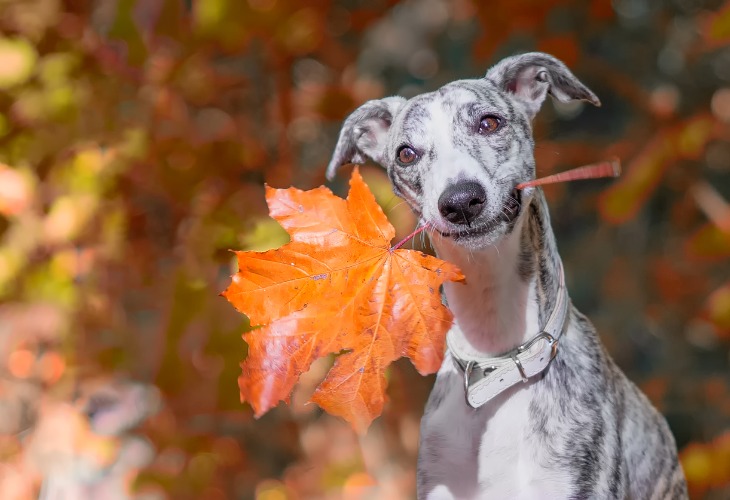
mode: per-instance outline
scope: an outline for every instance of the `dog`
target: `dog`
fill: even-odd
[[[540,188],[516,189],[517,184],[535,178],[534,142],[531,123],[548,94],[562,103],[580,99],[600,107],[600,100],[560,61],[551,55],[535,52],[506,58],[488,70],[484,78],[456,81],[414,98],[389,97],[364,103],[345,120],[326,175],[331,179],[341,165],[371,160],[386,168],[395,194],[405,199],[426,229],[438,256],[459,266],[466,277],[466,284],[445,283],[443,292],[456,320],[447,335],[447,350],[422,418],[417,473],[417,498],[433,500],[485,498],[504,499],[671,499],[687,498],[686,480],[678,460],[675,441],[664,418],[611,360],[590,321],[570,303],[545,197]]]

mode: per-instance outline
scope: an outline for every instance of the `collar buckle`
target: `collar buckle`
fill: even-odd
[[[464,368],[464,382],[465,392],[468,393],[470,385],[470,379],[473,369],[474,366],[476,362],[472,360],[467,362]]]
[[[518,358],[516,354],[512,354],[511,357],[512,361],[514,362],[518,369],[522,382],[525,383],[529,380],[529,378],[526,374],[521,362]]]
[[[559,343],[559,338],[556,338],[547,332],[543,331],[528,341],[521,345],[517,347],[516,351],[518,354],[528,350],[537,342],[543,339],[547,340],[549,346],[551,346],[550,361],[557,355]]]

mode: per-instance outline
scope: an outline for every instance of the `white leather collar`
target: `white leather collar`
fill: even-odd
[[[447,336],[447,346],[454,360],[464,373],[464,381],[467,403],[474,408],[478,408],[486,403],[505,390],[521,382],[526,382],[531,378],[543,372],[548,366],[557,353],[558,345],[568,313],[569,305],[562,264],[559,262],[559,286],[556,304],[543,330],[531,339],[503,355],[496,357],[481,356],[473,352],[467,353],[467,349],[459,344],[450,332]]]

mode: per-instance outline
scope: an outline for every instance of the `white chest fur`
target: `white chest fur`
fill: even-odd
[[[518,386],[508,400],[496,410],[488,422],[480,438],[478,478],[479,483],[476,498],[553,499],[568,498],[571,481],[567,474],[553,468],[533,429],[528,423],[529,406],[533,393],[533,386],[523,387]]]
[[[438,375],[449,380],[450,387],[441,404],[425,416],[422,425],[421,445],[424,449],[419,467],[428,481],[420,487],[421,497],[433,500],[462,498],[467,499],[501,498],[520,499],[568,498],[571,486],[570,478],[550,462],[539,439],[529,422],[529,407],[534,394],[534,382],[513,387],[477,411],[465,405],[461,374],[456,371],[451,360],[447,359]],[[428,451],[434,447],[438,447],[432,454]]]

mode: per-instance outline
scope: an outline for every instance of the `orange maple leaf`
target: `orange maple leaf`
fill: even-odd
[[[445,335],[452,322],[451,312],[441,303],[439,287],[446,280],[461,281],[465,278],[454,265],[417,251],[391,248],[390,242],[395,232],[356,168],[352,176],[347,200],[337,197],[327,188],[321,187],[308,191],[266,188],[266,197],[270,213],[289,233],[292,241],[281,248],[265,252],[236,252],[239,268],[224,296],[255,325],[263,326],[244,335],[249,348],[239,381],[241,398],[252,405],[257,418],[282,400],[287,402],[297,380],[319,357],[342,352],[311,400],[330,413],[344,418],[359,432],[364,432],[374,418],[380,415],[385,401],[385,368],[399,357],[407,356],[422,375],[437,371],[443,356]]]

